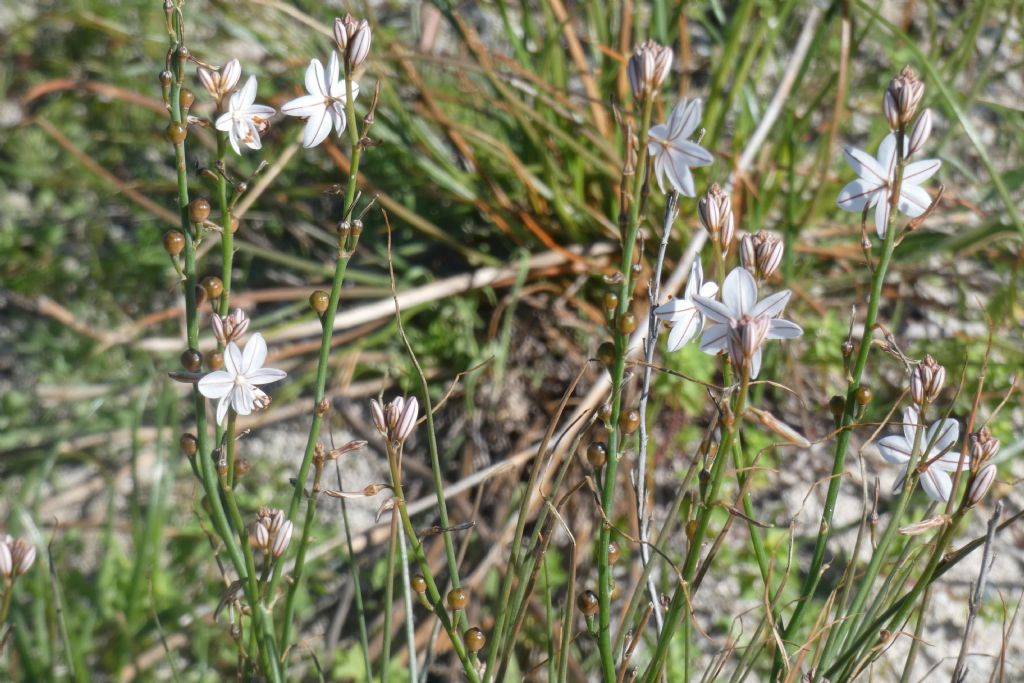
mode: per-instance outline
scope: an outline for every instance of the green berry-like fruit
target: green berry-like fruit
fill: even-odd
[[[609,311],[613,311],[617,308],[619,301],[619,297],[617,293],[613,291],[607,291],[603,298],[604,308]]]
[[[191,372],[197,372],[201,369],[203,358],[202,354],[197,350],[191,348],[186,350],[180,355],[180,360],[182,367]]]
[[[617,327],[619,332],[623,334],[630,334],[637,329],[637,321],[635,315],[630,312],[626,312],[619,318]]]
[[[480,651],[486,645],[486,638],[482,630],[477,627],[473,627],[464,632],[464,639],[466,647],[470,652],[475,653]]]
[[[165,134],[167,138],[172,144],[177,145],[183,143],[187,136],[187,128],[184,124],[177,122],[172,122],[165,128]]]
[[[600,468],[605,464],[607,456],[607,448],[605,442],[595,441],[590,444],[587,449],[587,459],[593,468]]]
[[[222,280],[216,276],[206,276],[200,283],[209,298],[214,299],[218,298],[223,294],[224,288]]]
[[[873,393],[870,387],[862,385],[858,387],[855,393],[855,399],[858,405],[865,406],[870,403],[873,397]]]
[[[207,220],[211,212],[211,206],[208,200],[202,198],[198,198],[191,201],[189,205],[189,216],[191,221],[195,223],[202,223]]]
[[[576,601],[577,607],[584,615],[589,616],[596,614],[599,608],[599,600],[597,594],[591,590],[586,590],[579,594]]]
[[[603,365],[610,367],[615,363],[615,347],[613,343],[609,341],[604,341],[599,347],[597,352],[598,358]]]
[[[316,290],[309,296],[309,303],[311,307],[316,313],[321,315],[325,313],[328,308],[330,300],[330,296],[326,291],[320,290]]]
[[[178,256],[183,250],[186,244],[186,240],[184,234],[177,230],[171,230],[164,234],[163,241],[165,251],[171,256]]]
[[[845,411],[846,402],[844,397],[840,395],[833,395],[829,402],[829,410],[837,423],[842,417]]]
[[[184,110],[190,109],[194,101],[194,96],[191,90],[184,88],[182,88],[179,94],[179,101],[180,107]]]
[[[469,601],[468,593],[463,588],[454,588],[447,594],[447,603],[449,607],[454,610],[461,610],[465,608]]]

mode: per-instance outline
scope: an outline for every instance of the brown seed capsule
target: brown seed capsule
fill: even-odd
[[[189,205],[189,216],[191,221],[195,223],[202,223],[207,220],[211,212],[211,207],[209,201],[203,198],[198,198],[191,201]]]
[[[210,299],[214,299],[218,298],[223,294],[224,288],[222,280],[216,276],[207,276],[200,283]]]
[[[251,469],[251,464],[247,459],[241,458],[237,458],[234,464],[234,477],[238,479],[246,475]]]
[[[240,223],[239,219],[235,215],[231,215],[229,224],[230,230],[232,234],[236,233],[239,227]]]
[[[183,433],[179,439],[179,443],[182,453],[187,456],[190,457],[194,456],[198,449],[198,441],[196,436],[190,433]]]
[[[605,464],[607,456],[607,448],[604,442],[596,441],[590,444],[587,449],[587,459],[591,466],[595,468],[600,468]]]
[[[167,70],[162,70],[159,74],[158,78],[161,85],[165,87],[170,87],[172,83],[173,79],[173,75],[171,71]]]
[[[614,342],[606,341],[599,346],[597,353],[598,358],[603,365],[610,367],[614,364],[616,355]]]
[[[198,285],[195,288],[195,294],[197,306],[202,306],[207,300],[207,292],[202,286]]]
[[[630,334],[637,329],[637,320],[633,313],[627,312],[619,318],[617,327],[619,332],[623,334]]]
[[[312,309],[317,313],[321,315],[326,311],[329,305],[330,296],[326,291],[320,290],[316,290],[309,296],[309,303]]]
[[[873,393],[870,387],[862,385],[858,387],[855,393],[855,399],[858,405],[865,406],[870,403],[873,397]]]
[[[202,354],[198,350],[192,349],[187,349],[180,355],[180,360],[182,367],[191,372],[197,372],[201,369],[203,358]]]
[[[619,301],[619,297],[617,293],[613,291],[608,291],[604,294],[603,301],[605,310],[612,311],[617,308]]]
[[[844,397],[840,395],[833,395],[829,402],[829,410],[837,423],[842,417],[845,411],[846,402]]]
[[[613,542],[609,542],[608,549],[608,559],[611,564],[616,564],[620,557],[620,550],[616,542],[612,541]]]
[[[447,603],[450,609],[456,610],[460,610],[465,608],[469,601],[468,593],[463,588],[454,588],[447,594]]]
[[[688,541],[692,543],[696,535],[698,527],[698,524],[696,520],[689,520],[686,526],[685,531]]]
[[[477,627],[473,627],[464,632],[464,639],[466,647],[469,651],[475,653],[480,651],[486,643],[486,638],[482,630]]]
[[[185,110],[189,109],[192,105],[194,101],[194,96],[191,90],[184,88],[179,92],[179,103],[181,108]]]
[[[224,365],[224,354],[218,351],[213,351],[205,354],[205,359],[207,367],[210,371],[220,370]]]
[[[187,128],[184,124],[177,122],[172,122],[165,128],[165,134],[167,138],[172,144],[177,145],[183,143],[187,136]]]
[[[170,256],[177,256],[182,252],[186,244],[185,237],[183,233],[177,230],[171,230],[164,234],[163,242],[165,250]]]
[[[596,614],[599,608],[599,599],[595,592],[591,590],[586,590],[579,594],[576,601],[577,607],[584,615],[589,616]]]
[[[612,406],[610,402],[606,402],[600,406],[598,412],[598,416],[602,421],[606,423],[611,420],[612,412]]]
[[[427,590],[427,584],[425,579],[422,575],[416,574],[410,580],[410,586],[417,594],[425,594]]]
[[[640,424],[640,413],[636,410],[631,410],[621,415],[619,421],[619,428],[626,434],[631,434],[639,428]]]

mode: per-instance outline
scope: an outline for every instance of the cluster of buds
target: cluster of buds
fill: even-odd
[[[926,355],[924,359],[914,368],[911,374],[910,384],[912,400],[919,406],[934,403],[937,399],[944,385],[946,372],[944,367],[936,362],[930,355]]]
[[[229,94],[233,92],[240,78],[241,70],[239,59],[232,59],[220,70],[214,70],[203,67],[198,68],[198,77],[205,88],[219,105]]]
[[[293,533],[293,525],[291,521],[286,519],[284,510],[262,507],[257,511],[257,519],[254,525],[250,540],[253,547],[267,551],[276,559],[283,555],[290,543]]]
[[[995,480],[997,472],[996,465],[988,462],[996,455],[1000,447],[1000,442],[991,433],[986,426],[968,436],[973,473],[968,486],[966,501],[967,507],[974,507],[985,497]]]
[[[390,403],[383,405],[375,399],[371,399],[371,411],[376,429],[391,442],[399,444],[404,443],[412,433],[415,427],[419,412],[418,400],[414,397],[404,398],[398,395]]]
[[[754,234],[745,234],[740,241],[740,258],[743,267],[758,279],[765,280],[771,277],[778,269],[782,262],[784,251],[784,245],[782,239],[778,235],[762,230]]]
[[[628,64],[628,78],[634,98],[639,101],[657,93],[671,69],[674,53],[670,47],[663,46],[649,39],[637,47]]]
[[[913,119],[924,92],[924,84],[911,67],[905,66],[896,77],[891,80],[885,92],[883,100],[883,111],[892,130],[896,130],[907,124]]]
[[[698,212],[701,223],[709,235],[711,240],[719,245],[723,255],[730,249],[735,237],[735,231],[734,218],[728,193],[722,190],[718,184],[713,184],[707,193],[698,200]]]
[[[238,341],[248,328],[250,322],[245,313],[240,309],[236,309],[227,316],[223,317],[214,313],[211,321],[214,335],[217,340],[220,344],[225,346],[232,341]]]
[[[36,556],[36,548],[25,540],[20,538],[14,539],[9,535],[4,535],[0,541],[0,573],[9,581],[26,573],[34,563]]]
[[[756,370],[751,366],[752,362],[766,340],[771,324],[771,319],[766,316],[749,317],[745,315],[730,326],[730,331],[727,343],[729,355],[736,367],[747,367],[752,375],[756,374]]]
[[[334,25],[334,37],[339,50],[343,57],[346,73],[351,76],[365,61],[369,52],[372,36],[372,30],[366,19],[357,20],[348,13],[344,18],[336,18]]]

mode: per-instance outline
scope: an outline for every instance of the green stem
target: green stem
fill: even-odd
[[[398,537],[398,525],[399,519],[397,515],[392,514],[390,537],[387,559],[387,567],[384,602],[384,619],[383,638],[381,658],[381,673],[380,677],[381,683],[387,683],[389,676],[389,664],[390,660],[394,584]]]

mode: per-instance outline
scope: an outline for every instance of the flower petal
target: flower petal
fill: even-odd
[[[226,112],[217,118],[214,125],[216,129],[225,132],[229,132],[233,124],[233,116],[231,112]]]
[[[722,292],[722,300],[731,313],[731,318],[738,319],[752,310],[757,301],[757,285],[752,275],[745,268],[739,267],[733,269],[725,279]]]
[[[668,177],[672,185],[679,194],[686,197],[694,197],[696,194],[693,178],[688,166],[683,158],[670,154],[668,157],[666,167]]]
[[[222,370],[218,370],[207,374],[201,378],[197,384],[197,387],[200,393],[207,398],[214,399],[218,399],[226,396],[234,385],[234,376],[228,372]]]
[[[938,502],[947,502],[952,492],[952,482],[949,475],[934,468],[928,468],[922,475],[920,479],[922,487],[929,497]]]
[[[254,404],[254,399],[253,388],[247,385],[239,385],[233,393],[231,397],[232,406],[237,414],[242,415],[248,415],[252,412]]]
[[[242,361],[242,355],[241,351],[235,342],[230,342],[227,346],[224,355],[224,369],[233,377],[241,373]]]
[[[669,118],[668,126],[670,131],[669,138],[675,140],[687,138],[698,128],[702,114],[702,101],[698,98],[689,101],[685,99],[681,100],[674,106]]]
[[[697,312],[695,304],[691,301],[685,298],[674,298],[654,309],[655,316],[662,320],[673,322],[686,319]]]
[[[223,425],[225,417],[231,404],[231,400],[230,395],[226,395],[220,399],[217,407],[216,418],[217,424]]]
[[[236,58],[228,61],[223,68],[221,75],[221,86],[224,92],[229,92],[233,90],[239,81],[241,74],[240,61]]]
[[[875,213],[876,233],[880,239],[885,239],[890,212],[889,191],[878,193],[877,203],[875,206]]]
[[[685,314],[677,319],[674,323],[670,331],[668,338],[667,347],[669,351],[675,351],[695,338],[700,331],[703,325],[703,316],[694,308],[690,308],[689,314]]]
[[[923,188],[915,185],[910,185],[901,187],[901,193],[898,209],[909,217],[917,217],[923,214],[932,203],[932,199],[928,192]]]
[[[920,419],[918,409],[914,406],[907,406],[903,412],[903,424],[902,426],[904,437],[908,444],[908,447],[913,445],[915,440],[917,431],[920,427]],[[918,446],[923,449],[927,444],[925,441]]]
[[[762,360],[762,349],[758,348],[751,357],[750,362],[749,378],[754,380],[758,376]]]
[[[852,147],[845,147],[843,151],[847,161],[856,174],[875,187],[884,186],[888,181],[889,176],[885,173],[885,169],[877,160],[867,153],[862,150]]]
[[[701,294],[701,288],[703,284],[703,274],[701,262],[699,258],[695,258],[690,271],[685,290],[685,298],[689,299],[696,295]]]
[[[949,418],[932,423],[928,429],[925,438],[925,444],[922,444],[922,448],[928,447],[929,457],[933,457],[938,454],[951,449],[955,444],[959,437],[959,425],[957,421]]]
[[[753,306],[750,315],[755,317],[760,316],[766,316],[771,318],[775,318],[782,314],[786,306],[791,295],[790,290],[782,290],[774,294],[768,296]]]
[[[893,464],[905,464],[910,460],[912,444],[908,443],[904,437],[896,435],[890,435],[879,440],[876,445],[882,458],[887,462]]]
[[[798,325],[788,320],[776,319],[772,319],[770,324],[766,339],[788,339],[802,336],[803,332],[802,328]]]
[[[288,116],[309,118],[318,115],[326,106],[324,97],[317,95],[306,95],[291,100],[283,105],[281,111]]]
[[[328,113],[328,108],[324,107],[313,116],[309,118],[304,129],[303,140],[303,147],[308,148],[316,147],[327,137],[330,132],[332,124],[332,120]]]
[[[845,185],[837,197],[837,205],[841,208],[847,211],[862,211],[872,198],[878,191],[881,186],[871,181],[862,178],[858,178]]]
[[[257,88],[257,81],[254,75],[250,75],[245,84],[239,92],[232,96],[232,108],[236,110],[244,110],[253,104],[255,100]]]
[[[905,168],[902,183],[907,184],[919,185],[931,177],[941,168],[942,162],[936,159],[927,159],[908,164]]]
[[[281,370],[274,368],[260,368],[249,373],[245,376],[250,385],[261,385],[271,383],[285,378],[288,374]]]
[[[329,91],[323,87],[324,79],[324,69],[322,63],[317,59],[312,59],[305,73],[305,88],[310,95],[316,95],[322,100],[329,95]]]
[[[332,50],[328,62],[327,71],[323,78],[324,88],[324,94],[331,94],[334,84],[338,82],[340,70],[338,57],[336,52]]]
[[[700,350],[713,355],[721,351],[726,349],[730,330],[728,324],[714,324],[705,329],[699,346]]]
[[[729,323],[733,318],[732,310],[731,312],[725,304],[700,295],[695,295],[692,300],[697,309],[711,320],[718,323]]]
[[[714,162],[714,157],[709,151],[697,144],[686,140],[674,140],[671,144],[669,148],[671,155],[677,159],[681,159],[688,167],[696,167],[709,165]]]
[[[248,376],[250,373],[255,371],[262,367],[267,355],[267,346],[263,336],[259,333],[255,333],[250,339],[244,350],[240,367],[240,374]]]

